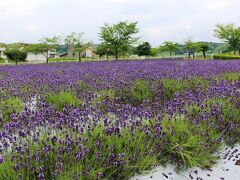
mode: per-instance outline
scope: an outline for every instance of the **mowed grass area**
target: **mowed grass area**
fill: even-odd
[[[27,65],[0,67],[0,102],[1,123],[0,140],[1,144],[0,167],[0,178],[7,179],[125,179],[152,169],[158,165],[173,164],[177,171],[193,167],[209,168],[217,162],[219,154],[224,146],[239,143],[240,139],[240,93],[240,61],[234,61],[229,62],[219,61],[147,60],[143,61],[94,62],[84,63],[54,63],[47,65]]]
[[[0,58],[0,64],[4,65],[5,64],[13,64],[16,63],[12,60],[8,60]]]

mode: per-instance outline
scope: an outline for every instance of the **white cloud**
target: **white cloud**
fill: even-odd
[[[212,10],[223,10],[227,8],[228,8],[228,6],[232,3],[231,0],[209,0],[206,5],[207,5],[207,9]]]
[[[126,0],[109,0],[109,2],[118,3],[126,3],[128,1]]]
[[[30,32],[28,33],[36,34],[41,32],[41,29],[39,25],[37,24],[32,24],[26,27],[26,31]]]
[[[192,29],[192,25],[189,23],[190,24],[186,24],[185,28],[186,26],[186,30],[190,31]]]

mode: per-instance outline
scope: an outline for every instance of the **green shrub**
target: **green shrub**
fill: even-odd
[[[223,74],[219,75],[213,78],[216,80],[223,80],[236,81],[240,80],[240,72],[226,72]]]
[[[237,103],[238,100],[240,103],[240,99],[221,98],[212,98],[207,101],[207,103],[210,111],[210,106],[211,104],[216,106],[220,107],[220,111],[221,110],[224,117],[224,121],[227,122],[233,121],[238,124],[240,124],[240,108],[238,108]]]
[[[214,54],[213,57],[213,59],[230,60],[233,59],[240,59],[240,56],[239,55],[227,54]]]
[[[97,92],[97,96],[93,101],[92,99],[92,103],[91,101],[92,105],[96,105],[96,104],[101,102],[106,99],[110,99],[113,100],[115,96],[116,93],[114,89],[105,89],[107,90],[103,90],[99,92]]]
[[[64,140],[67,138],[66,133],[72,132],[72,140],[80,142],[79,139],[87,139],[83,146],[87,150],[82,160],[76,161],[76,155],[80,148],[76,143],[72,148],[72,153],[70,154],[66,151],[60,154],[64,163],[61,167],[61,173],[55,179],[76,179],[75,175],[81,173],[79,179],[96,179],[98,172],[104,173],[104,179],[128,179],[136,174],[146,171],[159,164],[172,163],[177,164],[180,160],[183,164],[183,167],[207,167],[211,166],[216,157],[212,152],[217,151],[221,144],[210,143],[210,149],[206,142],[212,137],[213,142],[218,136],[218,134],[203,124],[198,128],[183,116],[176,116],[169,121],[166,115],[162,121],[155,120],[147,121],[143,120],[142,125],[134,130],[132,135],[130,128],[123,128],[119,129],[119,133],[108,135],[105,133],[106,127],[100,124],[96,125],[92,131],[87,131],[82,134],[70,128],[66,128],[66,132],[53,130],[59,140]],[[54,145],[48,139],[47,131],[42,131],[38,142],[35,142],[29,137],[30,153],[32,156],[38,150],[41,161],[34,161],[28,162],[28,158],[26,153],[22,154],[12,154],[8,156],[9,160],[5,161],[0,167],[0,175],[8,178],[17,179],[20,173],[27,179],[36,179],[38,174],[37,171],[40,166],[44,167],[44,177],[51,180],[51,172],[55,172],[58,154],[54,151],[60,147],[64,148],[65,144],[61,144],[57,140]],[[22,160],[27,166],[22,168],[17,172],[11,170],[15,160],[16,162],[21,155]],[[162,128],[159,137],[155,137],[155,129],[156,123],[161,124]],[[46,154],[44,148],[47,145],[51,145],[51,149]],[[113,163],[117,161],[119,163],[124,162],[125,165],[120,165],[116,167]],[[207,130],[211,137],[202,136]],[[11,155],[16,155],[14,160],[10,161]],[[98,148],[95,147],[95,141],[98,141]],[[150,133],[146,133],[146,127],[149,128]],[[35,172],[30,168],[35,166]],[[110,153],[115,156],[110,157]],[[104,166],[105,161],[108,165]],[[91,167],[91,171],[87,170]],[[85,172],[89,172],[86,176]],[[98,153],[100,156],[96,157]]]
[[[163,85],[163,93],[161,101],[163,102],[165,101],[173,98],[174,93],[176,93],[176,92],[180,94],[184,93],[186,89],[188,89],[194,92],[198,91],[196,90],[201,90],[203,93],[210,85],[209,80],[198,77],[192,77],[192,78],[184,80],[180,79],[162,79],[161,81]]]
[[[10,116],[12,113],[16,113],[18,114],[23,110],[24,106],[24,104],[22,100],[18,97],[9,97],[9,98],[0,102],[0,110],[2,114],[3,122],[8,122],[10,120]]]
[[[164,96],[163,97],[165,98],[164,101],[167,100],[172,99],[174,94],[174,93],[178,92],[179,93],[183,92],[185,88],[184,84],[182,80],[174,79],[162,79],[161,81],[163,85],[163,92]]]
[[[16,49],[7,49],[4,53],[7,57],[8,59],[18,61],[25,61],[27,57],[27,53],[23,51]]]
[[[170,152],[163,155],[164,156],[169,156],[169,160],[171,156],[176,158],[170,163],[178,163],[180,159],[185,167],[200,167],[205,168],[213,166],[213,161],[217,159],[212,152],[217,151],[221,146],[221,144],[218,144],[216,140],[220,135],[213,129],[208,129],[208,126],[202,122],[198,127],[194,124],[189,121],[183,116],[177,116],[169,121],[165,118],[162,122],[163,131],[167,133],[167,139],[169,143],[164,147],[165,152]],[[204,136],[202,135],[207,132],[209,132],[210,136]],[[209,144],[209,140],[214,143],[210,143],[210,148],[205,146]],[[165,157],[160,157],[163,158]]]
[[[238,101],[240,101],[240,99],[221,98],[218,98],[214,97],[209,99],[208,100],[203,102],[204,109],[197,105],[198,104],[193,104],[187,107],[187,106],[183,109],[185,109],[189,112],[187,113],[194,118],[200,113],[200,114],[204,112],[206,113],[206,112],[210,113],[212,109],[211,106],[219,107],[219,109],[223,115],[225,123],[226,122],[235,121],[235,123],[240,123],[240,119],[237,117],[240,117],[240,110],[237,106]],[[216,122],[219,123],[218,118],[217,116],[216,118]]]
[[[74,105],[75,106],[79,106],[81,102],[74,94],[73,92],[68,92],[62,91],[58,93],[53,93],[49,94],[47,98],[46,97],[46,101],[53,105],[55,105],[58,110],[60,111],[66,106]]]
[[[93,89],[91,86],[87,85],[84,81],[80,80],[78,82],[78,86],[76,88],[77,95],[79,95],[83,93],[88,91],[92,91]]]
[[[188,111],[188,117],[189,119],[193,119],[194,121],[200,117],[205,115],[209,118],[207,122],[209,127],[212,126],[209,124],[214,124],[216,132],[224,134],[228,133],[228,138],[226,141],[227,144],[233,144],[237,141],[238,143],[240,140],[240,138],[235,135],[240,133],[240,129],[238,128],[238,124],[240,124],[240,110],[238,106],[240,99],[238,98],[233,99],[229,98],[219,98],[213,97],[203,102],[203,108],[196,104],[193,104],[189,106],[184,108]],[[217,108],[219,110],[214,114],[210,116],[209,114],[212,114],[213,110],[216,111]],[[236,137],[237,138],[232,138],[232,137]]]
[[[210,85],[210,83],[208,79],[204,79],[200,77],[195,76],[187,80],[183,81],[185,88],[187,88],[194,92],[196,92],[198,89],[202,91],[203,92],[207,91],[206,90]]]
[[[151,102],[153,101],[154,95],[152,91],[148,81],[144,80],[138,80],[134,82],[133,83],[130,90],[132,98],[132,101],[133,99],[134,103],[139,103],[144,101],[142,100],[149,100]]]

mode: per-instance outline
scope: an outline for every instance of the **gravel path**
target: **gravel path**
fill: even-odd
[[[168,179],[177,180],[185,180],[183,179],[189,180],[193,179],[200,180],[239,180],[240,178],[240,145],[238,145],[233,148],[227,147],[229,148],[225,148],[223,155],[220,161],[212,168],[208,170],[203,170],[199,168],[194,168],[187,171],[182,172],[178,174],[174,171],[174,167],[169,165],[166,167],[160,167],[156,168],[153,172],[146,175],[139,176],[135,176],[132,180],[164,180]]]

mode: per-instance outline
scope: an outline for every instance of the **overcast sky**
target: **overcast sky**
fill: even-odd
[[[240,4],[240,0],[1,0],[0,5],[0,42],[14,42],[18,41],[31,42],[37,42],[39,38],[48,36],[66,34],[72,32],[85,32],[85,39],[98,43],[98,37],[99,27],[105,23],[115,23],[121,20],[138,21],[138,26],[140,30],[139,36],[142,36],[141,40],[150,42],[154,46],[158,46],[162,41],[169,40],[177,42],[182,42],[189,37],[196,41],[218,41],[213,35],[213,30],[216,23],[234,23],[240,26],[240,14],[239,10]]]

